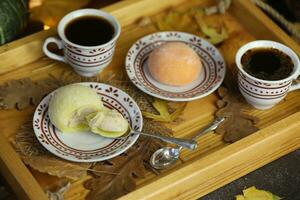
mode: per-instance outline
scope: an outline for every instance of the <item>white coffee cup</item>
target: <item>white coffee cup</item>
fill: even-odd
[[[249,104],[253,105],[255,108],[263,110],[271,108],[282,100],[287,94],[289,92],[300,88],[300,83],[293,83],[293,81],[299,76],[300,72],[300,64],[299,59],[295,52],[288,47],[280,43],[272,41],[264,40],[258,40],[246,44],[239,49],[236,55],[236,64],[238,68],[238,82],[239,88],[241,93]],[[281,80],[272,81],[259,79],[247,73],[243,68],[241,61],[243,55],[249,50],[256,48],[274,48],[279,50],[284,53],[290,57],[294,65],[293,71],[288,77]]]
[[[46,39],[43,46],[43,50],[46,55],[52,59],[64,62],[72,66],[75,71],[79,74],[83,76],[89,77],[97,75],[97,73],[101,72],[106,66],[110,64],[114,53],[116,41],[120,34],[121,29],[120,25],[116,19],[110,14],[100,10],[94,9],[81,9],[69,13],[63,17],[60,21],[58,25],[58,34],[61,40],[53,37],[50,37]],[[113,26],[114,30],[114,34],[110,41],[107,42],[107,43],[95,46],[84,46],[73,43],[69,41],[65,34],[65,28],[69,22],[75,19],[84,16],[96,16],[101,17],[107,20]],[[55,43],[59,49],[63,49],[64,55],[62,56],[56,54],[49,51],[47,47],[48,43]],[[94,31],[92,30],[85,30],[88,31]]]

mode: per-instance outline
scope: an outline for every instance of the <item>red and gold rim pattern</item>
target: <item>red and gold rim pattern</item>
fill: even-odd
[[[56,129],[50,121],[48,114],[48,105],[52,95],[56,92],[54,91],[43,99],[38,106],[35,112],[33,120],[33,127],[37,138],[42,145],[53,154],[64,159],[77,162],[95,162],[109,159],[122,153],[132,146],[136,141],[140,135],[132,134],[125,138],[115,139],[105,138],[89,132],[71,133],[63,133]],[[112,86],[100,83],[78,83],[87,86],[95,90],[100,96],[105,106],[110,109],[114,109],[121,113],[128,121],[133,129],[138,130],[142,130],[142,115],[140,109],[132,98],[124,92],[119,89]]]
[[[144,37],[137,41],[129,50],[126,59],[126,70],[128,75],[131,80],[138,88],[152,96],[163,99],[173,101],[188,101],[198,99],[208,95],[217,89],[221,84],[225,76],[225,63],[223,58],[216,48],[205,40],[194,35],[181,32],[159,32]],[[164,43],[169,41],[178,42],[183,42],[190,46],[199,56],[202,61],[203,69],[199,78],[194,84],[183,88],[177,88],[170,86],[170,87],[151,80],[150,74],[147,69],[147,59],[152,50]]]

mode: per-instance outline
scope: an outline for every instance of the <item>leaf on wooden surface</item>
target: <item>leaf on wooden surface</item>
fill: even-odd
[[[219,44],[228,38],[228,32],[223,23],[220,27],[215,27],[216,23],[211,23],[207,24],[204,18],[204,14],[203,9],[199,7],[195,7],[190,9],[185,12],[181,12],[176,10],[170,10],[164,15],[160,15],[154,16],[152,20],[158,29],[162,31],[182,31],[186,32],[187,31],[194,34],[204,37],[214,45],[218,45]]]
[[[263,190],[256,189],[256,187],[254,186],[248,188],[243,190],[243,195],[238,195],[236,196],[236,200],[279,200],[283,198],[277,196],[277,195],[271,193],[271,192]]]
[[[247,112],[250,107],[245,101],[240,92],[238,88],[237,77],[237,67],[235,64],[235,55],[238,49],[244,44],[254,39],[254,38],[241,27],[237,26],[237,24],[230,22],[233,21],[229,18],[223,23],[226,23],[228,28],[230,31],[229,39],[226,40],[218,47],[227,63],[226,70],[226,74],[225,78],[223,82],[223,87],[218,88],[218,94],[221,99],[217,102],[218,110],[215,116],[220,116],[226,117],[226,121],[217,128],[216,132],[223,135],[223,140],[227,142],[234,142],[251,134],[257,131],[258,129],[255,125],[259,120],[257,117],[247,114]]]
[[[91,191],[86,198],[88,200],[98,200],[115,199],[134,190],[136,187],[136,178],[144,178],[145,170],[144,161],[148,161],[149,151],[151,147],[152,140],[146,139],[136,144],[131,148],[123,154],[117,157],[111,159],[105,162],[98,163],[92,168],[98,171],[106,171],[110,173],[115,172],[119,173],[117,175],[113,175],[93,172],[94,177],[85,182],[85,187]]]
[[[245,109],[249,106],[244,102],[239,93],[235,93],[221,86],[218,90],[218,94],[221,99],[216,103],[219,109],[216,113],[216,116],[220,117],[224,117],[227,119],[216,129],[216,133],[223,134],[223,140],[226,142],[234,142],[247,136],[257,131],[259,129],[254,125],[258,122],[258,118],[245,113]]]
[[[36,88],[34,83],[29,79],[25,79],[21,80],[14,80],[9,82],[5,85],[0,86],[0,92],[1,102],[0,104],[1,108],[5,109],[14,108],[15,106],[19,109],[22,109],[28,106],[30,103],[38,101],[41,97],[41,96]],[[27,90],[29,88],[33,88],[31,89]]]
[[[48,93],[57,88],[60,86],[59,83],[54,80],[50,79],[35,82],[28,78],[17,80],[12,80],[3,85],[0,86],[0,108],[5,109],[11,109],[16,107],[17,109],[21,110],[27,107],[32,104],[34,105],[38,104],[43,97]]]
[[[164,145],[164,143],[157,140],[141,137],[138,142],[138,143],[119,156],[104,162],[97,163],[90,171],[93,173],[94,177],[86,182],[85,187],[91,191],[86,198],[90,200],[114,199],[127,193],[135,189],[136,186],[135,179],[144,177],[144,173],[145,169],[149,170],[156,174],[160,173],[149,165],[149,159],[153,153]],[[125,74],[125,76],[118,74],[111,74],[105,82],[119,88],[127,93],[135,100],[142,111],[156,112],[151,103],[153,98],[146,94],[139,91],[131,82]],[[143,125],[143,131],[155,134],[169,135],[173,132],[161,123],[153,121],[146,118],[145,117]],[[100,173],[96,171],[101,171]]]
[[[210,15],[218,13],[225,13],[226,10],[230,7],[232,0],[220,0],[217,5],[213,5],[213,6],[205,8],[204,10],[206,15]]]
[[[151,18],[147,16],[148,17],[142,17],[138,22],[138,26],[141,27],[145,27],[152,24],[152,22]]]
[[[199,26],[201,30],[207,38],[208,41],[213,44],[216,45],[220,44],[222,42],[228,38],[228,33],[225,27],[223,26],[219,28],[222,29],[218,31],[217,29],[211,26],[207,25],[204,19],[203,20],[203,16],[200,12],[196,12],[194,16],[196,21]]]
[[[45,95],[62,86],[72,83],[86,81],[98,81],[98,78],[85,78],[78,75],[72,72],[68,73],[62,73],[59,77],[55,77],[51,75],[45,79],[34,81],[28,78],[21,79],[17,80],[12,80],[3,85],[0,86],[0,109],[9,109],[16,108],[20,110],[24,109],[30,105],[37,105]]]
[[[90,197],[91,195],[97,198],[102,195],[98,189],[94,190],[93,188],[98,188],[99,180],[101,185],[103,180],[105,183],[111,185],[111,189],[116,192],[121,192],[112,194],[106,190],[102,190],[105,195],[113,195],[120,196],[125,193],[123,192],[130,191],[135,188],[135,179],[138,177],[143,177],[144,171],[146,169],[156,174],[160,173],[151,167],[148,162],[153,152],[162,146],[163,143],[156,140],[142,140],[146,138],[141,137],[138,144],[136,144],[123,154],[109,161],[99,162],[94,168],[90,169],[90,164],[82,163],[75,163],[63,160],[56,157],[43,148],[41,144],[37,140],[32,129],[32,120],[22,126],[19,132],[16,134],[14,144],[21,157],[25,163],[34,169],[54,176],[63,177],[67,177],[70,179],[77,179],[86,175],[87,171],[93,173],[96,179],[91,181],[92,185]],[[109,74],[105,82],[121,89],[133,97],[142,110],[150,112],[156,112],[151,103],[153,98],[146,94],[142,93],[128,80],[127,76],[123,77],[116,76],[115,74]],[[88,78],[86,79],[72,73],[63,73],[62,75],[57,77],[51,76],[47,79],[36,81],[29,80],[34,84],[45,84],[52,85],[51,88],[55,88],[64,85],[77,82],[88,81],[99,81],[99,78]],[[170,135],[172,131],[159,122],[155,122],[145,118],[144,123],[143,130],[150,133],[157,133],[165,135]],[[126,181],[122,183],[124,188],[117,186],[118,181]],[[110,168],[106,165],[111,165],[111,163],[119,167]],[[122,178],[115,179],[121,172]],[[170,107],[176,110],[177,106],[172,105]],[[124,174],[128,173],[128,177]]]
[[[71,184],[69,181],[68,183],[67,183],[55,191],[48,191],[50,190],[45,191],[47,196],[49,200],[64,200],[64,193],[70,188]]]
[[[79,179],[87,175],[87,171],[88,169],[91,165],[91,163],[74,163],[63,160],[51,155],[45,155],[37,156],[34,155],[30,156],[23,156],[22,158],[23,162],[31,167],[36,170],[43,173],[47,173],[54,176],[61,177],[65,177],[70,179],[75,180]]]
[[[90,0],[45,0],[41,1],[40,6],[37,6],[31,9],[30,14],[31,12],[31,19],[39,21],[41,21],[45,24],[49,26],[55,26],[62,17],[71,11],[74,10],[84,7]]]
[[[21,155],[26,156],[37,155],[41,155],[48,154],[47,150],[40,144],[35,135],[32,128],[32,122],[31,120],[27,122],[26,122],[21,126],[20,130],[16,133],[13,144],[16,149]]]
[[[53,155],[46,150],[37,140],[34,133],[32,126],[32,120],[23,125],[17,133],[15,137],[14,145],[16,149],[21,155],[23,162],[33,168],[40,172],[46,173],[54,176],[61,177],[65,177],[74,180],[76,180],[86,175],[89,167],[91,166],[91,163],[76,163],[67,161],[59,158]]]
[[[201,35],[201,31],[200,31],[198,26],[194,21],[193,17],[191,16],[191,12],[182,12],[175,10],[170,10],[164,15],[158,15],[153,17],[152,20],[154,24],[159,30],[164,31],[181,31],[185,32],[187,31],[194,34],[199,35]]]
[[[163,100],[157,99],[155,99],[152,103],[153,106],[159,114],[156,114],[148,112],[142,112],[144,117],[152,119],[155,121],[164,122],[172,122],[176,120],[183,112],[186,106],[186,103],[180,103],[180,107],[179,105],[172,113],[169,113],[169,109],[168,102]]]

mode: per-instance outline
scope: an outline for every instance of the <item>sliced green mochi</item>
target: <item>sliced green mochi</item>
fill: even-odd
[[[86,121],[85,117],[90,114],[96,112],[103,110],[103,104],[101,100],[99,95],[93,90],[87,86],[77,85],[69,85],[61,88],[56,91],[52,97],[49,103],[49,108],[48,112],[51,123],[62,132],[66,132],[86,131],[90,129]]]
[[[87,121],[91,131],[102,136],[107,137],[113,138],[122,136],[124,134],[128,131],[129,126],[127,120],[123,118],[123,116],[115,110],[103,109],[102,111],[88,115],[86,118]]]

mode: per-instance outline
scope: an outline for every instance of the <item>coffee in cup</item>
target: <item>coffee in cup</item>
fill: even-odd
[[[114,53],[116,41],[120,34],[120,26],[117,20],[110,14],[100,10],[94,9],[81,9],[72,12],[63,17],[58,24],[58,33],[60,39],[52,37],[46,39],[43,46],[44,53],[49,57],[56,60],[64,62],[72,66],[75,71],[80,75],[88,77],[97,75],[97,73],[101,72],[111,61]],[[49,51],[47,47],[49,43],[55,43],[59,49],[63,49],[64,55],[62,56]]]
[[[102,17],[96,16],[82,16],[84,17],[79,17],[74,19],[67,24],[65,30],[65,35],[68,40],[73,43],[78,45],[87,46],[95,46],[102,45],[108,42],[113,38],[115,30],[111,23],[109,21]],[[88,31],[88,30],[92,30],[93,31]]]
[[[244,70],[249,74],[255,77],[260,79],[274,81],[284,79],[288,77],[293,71],[294,65],[290,56],[275,48],[254,48],[249,50],[242,56],[241,61]]]
[[[300,64],[299,59],[295,52],[288,47],[280,43],[266,40],[258,40],[246,44],[239,49],[236,55],[236,63],[238,70],[238,85],[241,93],[249,104],[253,105],[256,108],[262,110],[271,108],[282,100],[287,94],[289,92],[300,88],[300,84],[292,82],[300,75]]]

